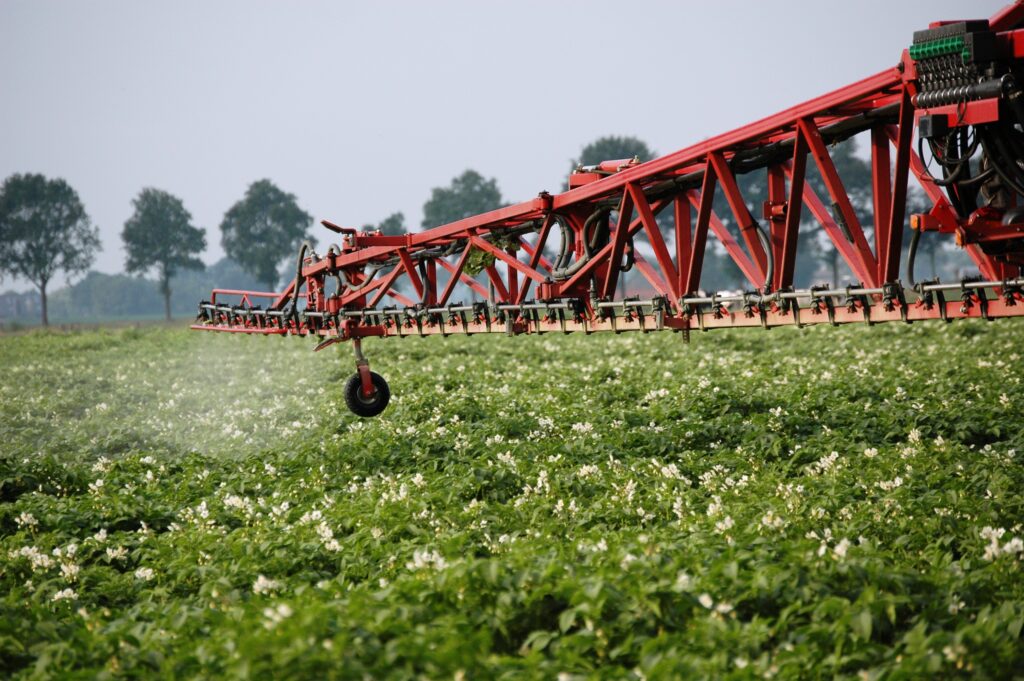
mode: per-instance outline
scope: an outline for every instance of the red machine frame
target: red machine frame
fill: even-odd
[[[418,233],[390,237],[321,223],[341,236],[322,258],[305,247],[300,253],[297,276],[282,293],[214,290],[193,329],[269,335],[315,335],[322,340],[317,349],[341,340],[355,340],[362,396],[371,396],[376,388],[358,343],[362,338],[410,335],[678,330],[740,327],[1024,316],[1020,250],[989,247],[995,242],[1024,242],[1024,222],[1005,222],[1005,215],[983,208],[960,216],[911,143],[922,115],[952,126],[981,125],[1007,117],[1006,92],[944,105],[922,107],[915,61],[905,49],[897,66],[744,127],[647,162],[611,161],[572,174],[568,192],[549,194]],[[926,214],[911,216],[912,229],[953,233],[980,270],[982,280],[904,286],[899,280],[909,174],[913,173],[933,205]],[[843,289],[793,289],[799,227],[805,210],[816,220],[859,283]],[[870,133],[873,237],[870,241],[829,153],[829,145],[859,133]],[[750,285],[747,293],[706,295],[699,290],[709,232],[715,235]],[[1001,56],[1024,61],[1024,4],[1009,5],[989,20]],[[623,258],[632,263],[657,295],[645,300],[615,299]],[[763,170],[766,186],[761,222],[754,218],[737,181],[738,174]],[[572,246],[564,262],[553,262],[543,254],[555,231]],[[726,228],[712,203],[720,190],[740,237]],[[806,180],[809,164],[816,166],[829,193],[820,197]],[[482,301],[466,304],[450,302],[459,284],[473,290]],[[656,220],[664,210],[672,216],[674,239],[670,248]],[[472,258],[482,260],[487,286],[466,273]],[[419,299],[414,301],[397,289],[403,282]],[[651,260],[637,249],[636,240],[646,241]],[[256,297],[272,301],[265,309],[253,304]],[[327,293],[331,277],[339,282],[333,294]],[[379,306],[389,296],[398,306]]]

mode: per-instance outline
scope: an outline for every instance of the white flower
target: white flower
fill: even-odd
[[[774,510],[769,509],[767,513],[762,516],[761,523],[764,527],[772,529],[780,529],[785,526],[785,520],[774,513]]]
[[[669,391],[663,387],[659,389],[655,389],[648,392],[643,399],[643,401],[648,402],[652,401],[656,399],[665,397],[669,395]]]
[[[713,608],[714,603],[712,597],[707,593],[703,593],[698,596],[698,601],[704,608],[709,609]]]
[[[848,550],[851,545],[851,543],[848,539],[844,538],[833,548],[833,552],[836,557],[840,559],[845,558]]]
[[[121,545],[116,548],[110,547],[106,548],[106,554],[109,560],[122,560],[126,558],[128,553],[127,549]]]
[[[406,564],[407,569],[416,570],[427,568],[433,568],[439,570],[444,569],[448,565],[446,560],[435,550],[414,550],[413,559]]]
[[[52,598],[52,601],[57,602],[64,600],[71,600],[73,601],[78,599],[78,595],[72,588],[66,588],[55,593]]]
[[[134,573],[135,578],[142,581],[149,581],[153,579],[155,575],[153,569],[146,567],[139,567]]]
[[[24,557],[29,560],[33,573],[38,569],[46,569],[51,568],[54,564],[53,558],[43,553],[33,546],[27,546],[9,552],[9,557],[14,558]]]
[[[692,579],[690,575],[684,571],[680,571],[677,575],[675,586],[677,590],[689,590],[692,583]]]
[[[832,451],[830,454],[822,458],[816,462],[808,466],[809,472],[813,475],[820,474],[824,474],[835,468],[839,455],[837,451]]]
[[[715,523],[715,528],[718,533],[723,533],[734,527],[734,522],[730,515]]]
[[[980,531],[981,537],[989,541],[984,553],[984,559],[989,561],[993,560],[1003,553],[1005,549],[1001,549],[999,541],[1006,532],[1005,528],[994,528],[987,526]],[[1016,552],[1018,544],[1013,541],[1006,543],[1005,548],[1011,548]],[[1016,542],[1020,542],[1019,538]]]
[[[571,427],[572,432],[579,434],[588,434],[592,432],[594,427],[591,423],[587,422],[577,422],[579,423],[574,423]]]
[[[16,517],[15,522],[20,527],[34,527],[38,525],[38,520],[31,514],[27,512],[22,512]]]
[[[1024,551],[1024,542],[1021,538],[1016,537],[1002,547],[1002,553],[1012,555]]]
[[[944,656],[948,662],[956,662],[962,658],[967,652],[966,648],[961,644],[956,644],[944,646],[942,650]]]
[[[417,472],[413,477],[411,481],[417,487],[422,487],[425,483],[424,477],[421,473]]]
[[[921,438],[921,433],[917,428],[913,428],[908,434],[908,438],[909,442],[916,444],[920,442]]]
[[[981,530],[980,534],[983,539],[992,540],[998,540],[1005,534],[1006,530],[1003,528],[994,528],[987,526]]]
[[[289,617],[293,614],[293,610],[287,604],[281,603],[276,606],[264,608],[263,614],[266,619],[264,626],[268,629],[272,629],[285,619]]]
[[[581,478],[586,478],[599,473],[599,469],[596,465],[586,464],[581,467],[577,472],[576,475]]]
[[[264,594],[273,592],[279,590],[281,587],[281,583],[276,580],[270,579],[261,574],[260,573],[253,585],[253,592],[257,594]]]
[[[864,456],[867,458],[874,458],[878,455],[878,451],[876,448],[870,447],[864,450]]]
[[[896,476],[893,480],[889,481],[881,481],[877,483],[877,486],[884,491],[891,491],[902,486],[904,481],[900,476]]]
[[[88,485],[90,492],[94,494],[100,494],[102,491],[105,483],[104,479],[100,478],[93,482]]]
[[[80,568],[77,564],[69,563],[61,563],[61,573],[66,582],[72,582],[76,581],[80,570]]]
[[[101,530],[92,536],[93,540],[99,543],[105,542],[108,536],[106,529],[101,529]]]

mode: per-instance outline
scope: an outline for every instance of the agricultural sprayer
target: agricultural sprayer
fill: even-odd
[[[363,338],[490,333],[646,332],[668,330],[683,333],[725,327],[761,327],[1005,317],[1024,316],[1024,27],[1024,4],[1008,5],[989,20],[938,22],[916,33],[896,66],[757,122],[650,161],[612,160],[574,170],[564,193],[548,194],[421,232],[392,236],[321,223],[339,237],[321,256],[306,244],[299,249],[295,279],[280,293],[216,289],[201,305],[194,329],[252,334],[317,336],[317,350],[345,340],[354,344],[357,371],[344,387],[348,406],[360,416],[377,416],[391,399],[387,381],[371,370],[360,345]],[[800,221],[813,218],[858,282],[848,287],[793,288]],[[915,280],[914,262],[920,236],[928,230],[953,236],[974,262],[981,276],[953,282]],[[830,155],[830,146],[862,132],[870,136],[872,224],[863,224]],[[710,231],[746,279],[746,292],[704,294],[700,285]],[[914,174],[931,207],[909,217],[911,230],[902,282],[900,276],[909,175]],[[635,267],[655,293],[643,299],[617,295],[620,274]],[[736,177],[756,172],[766,200],[753,212]],[[726,221],[715,214],[714,195],[720,191],[730,211]],[[821,196],[807,179],[813,163],[828,193]],[[452,302],[456,293],[473,295],[471,303]]]

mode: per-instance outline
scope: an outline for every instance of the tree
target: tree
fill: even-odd
[[[144,188],[133,201],[134,213],[125,224],[122,236],[127,253],[126,272],[133,274],[142,274],[155,267],[164,301],[166,320],[171,320],[171,296],[170,279],[181,269],[203,269],[204,265],[196,256],[206,248],[205,230],[191,225],[192,218],[180,199],[167,192],[152,188]]]
[[[870,162],[856,155],[856,138],[851,138],[832,146],[829,153],[853,207],[858,220],[864,229],[866,238],[870,241],[873,230],[873,220],[871,167]],[[838,287],[840,267],[845,262],[833,243],[823,230],[819,230],[818,236],[817,252],[831,273],[832,287]],[[821,200],[827,204],[831,203],[830,194],[816,164],[809,158],[807,168],[807,181]],[[839,223],[839,217],[833,209],[833,216]]]
[[[432,190],[431,197],[424,205],[422,227],[428,229],[501,207],[502,197],[495,178],[487,179],[474,170],[466,170],[463,174],[453,179],[449,187],[437,187]]]
[[[315,242],[309,232],[313,218],[298,206],[294,195],[282,191],[269,180],[265,179],[251,184],[243,198],[229,209],[221,223],[222,245],[227,255],[237,262],[248,272],[266,284],[269,290],[274,291],[280,278],[278,268],[287,257],[293,258],[303,240]]]
[[[405,218],[403,212],[395,212],[384,219],[378,225],[367,224],[363,226],[363,231],[370,231],[379,230],[383,236],[396,236],[403,235],[407,233],[405,226]]]
[[[581,151],[579,159],[572,161],[572,170],[581,165],[594,165],[609,160],[628,159],[636,157],[642,162],[653,159],[656,155],[646,143],[635,137],[610,135],[602,137],[586,145]]]
[[[96,252],[100,247],[98,231],[91,223],[75,190],[62,179],[49,180],[39,174],[15,174],[6,179],[0,191],[0,272],[25,278],[38,288],[41,298],[42,324],[48,327],[47,286],[56,273],[63,271],[70,276],[86,271],[92,263]]]
[[[627,159],[637,157],[642,162],[652,159],[657,155],[646,143],[635,137],[610,135],[601,137],[584,146],[578,159],[571,159],[570,175],[578,166],[594,165],[609,160]],[[568,190],[568,180],[563,180],[562,191]]]

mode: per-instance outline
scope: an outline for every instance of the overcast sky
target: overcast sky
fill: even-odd
[[[18,171],[64,177],[78,191],[104,242],[95,269],[117,273],[125,262],[119,235],[139,189],[152,185],[180,196],[208,237],[207,263],[221,258],[219,223],[224,213],[255,179],[268,178],[298,197],[301,207],[316,217],[356,227],[402,210],[411,228],[418,228],[429,192],[469,167],[496,178],[506,200],[516,202],[559,187],[570,161],[588,141],[605,134],[636,135],[664,154],[893,66],[915,31],[938,19],[990,17],[1003,3],[999,0],[718,1],[344,2],[89,1],[0,0],[0,179]],[[8,278],[2,288],[27,287]]]

